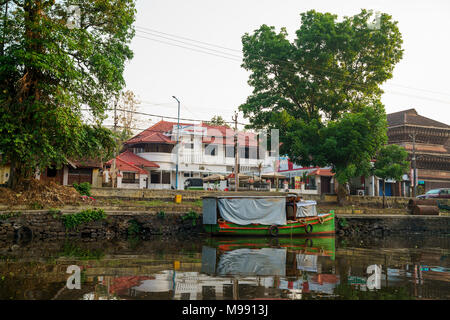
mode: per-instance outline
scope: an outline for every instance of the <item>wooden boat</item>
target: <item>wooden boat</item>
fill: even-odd
[[[321,236],[335,233],[335,215],[333,210],[326,213],[316,213],[316,201],[303,201],[295,195],[291,196],[209,196],[203,198],[203,223],[205,231],[213,235],[243,236]]]

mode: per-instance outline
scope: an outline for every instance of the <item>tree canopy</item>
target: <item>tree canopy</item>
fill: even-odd
[[[298,164],[303,165],[333,166],[339,182],[345,182],[348,177],[368,170],[370,160],[386,140],[386,115],[380,99],[383,92],[379,85],[392,77],[394,66],[402,58],[403,52],[401,48],[402,40],[397,24],[389,14],[380,14],[379,28],[371,28],[372,11],[362,10],[359,14],[339,20],[337,16],[330,13],[320,13],[312,10],[301,14],[301,24],[293,41],[289,41],[286,29],[276,32],[275,27],[263,25],[252,34],[245,34],[242,38],[244,57],[242,67],[250,72],[248,84],[253,87],[253,92],[239,108],[250,121],[253,128],[279,129],[282,145],[280,150]]]
[[[65,163],[69,157],[88,156],[97,156],[108,153],[113,141],[110,131],[100,126],[108,105],[109,98],[125,86],[123,75],[125,62],[132,58],[133,54],[128,45],[134,35],[132,24],[135,18],[135,6],[133,0],[79,0],[75,2],[68,0],[55,1],[47,0],[0,0],[3,23],[0,29],[0,38],[2,42],[0,56],[0,151],[4,154],[3,160],[11,162],[14,174],[24,177],[31,175],[35,169]],[[83,123],[81,115],[85,107],[93,116],[95,125],[87,125]],[[75,16],[68,10],[72,5],[76,5]],[[76,21],[75,26],[69,22]]]

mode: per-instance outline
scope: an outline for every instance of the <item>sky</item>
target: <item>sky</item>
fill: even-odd
[[[246,33],[251,33],[263,24],[276,27],[277,32],[282,27],[286,27],[290,40],[294,39],[296,30],[300,27],[300,13],[313,9],[320,12],[330,12],[340,17],[358,14],[362,8],[390,14],[396,20],[403,39],[404,57],[394,68],[393,77],[382,86],[385,92],[382,98],[387,114],[415,107],[419,114],[450,125],[450,87],[448,78],[450,74],[450,37],[448,33],[450,29],[450,0],[426,0],[421,1],[405,0],[330,0],[229,0],[225,1],[205,0],[137,0],[136,35],[130,45],[135,57],[127,63],[125,71],[126,89],[134,92],[142,103],[138,107],[139,112],[177,118],[177,101],[171,96],[176,96],[180,102],[180,118],[209,121],[214,115],[220,115],[227,121],[232,121],[232,117],[240,104],[244,103],[253,90],[247,83],[249,73],[241,67],[240,57],[242,53],[241,37]],[[144,129],[162,118],[141,116],[138,127]],[[239,113],[238,122],[243,123],[249,122]]]

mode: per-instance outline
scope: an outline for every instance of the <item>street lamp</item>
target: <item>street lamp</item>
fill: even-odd
[[[176,185],[175,189],[178,190],[178,176],[179,158],[179,149],[178,151],[179,145],[179,129],[180,111],[180,102],[175,96],[171,96],[178,102],[178,114],[177,131],[177,151],[176,168]]]

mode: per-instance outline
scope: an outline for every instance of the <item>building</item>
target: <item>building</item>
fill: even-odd
[[[82,159],[80,160],[70,160],[68,164],[64,165],[60,169],[49,167],[38,173],[35,177],[39,180],[48,182],[51,181],[63,185],[72,185],[75,183],[79,184],[84,182],[88,182],[94,187],[102,187],[102,175],[101,177],[102,163],[100,160],[92,159]]]
[[[440,122],[419,115],[415,109],[409,109],[403,111],[387,114],[388,129],[387,127],[388,144],[396,144],[405,148],[408,153],[408,161],[411,161],[411,171],[404,175],[401,181],[386,180],[385,192],[386,196],[406,196],[408,197],[413,195],[412,189],[414,176],[413,172],[414,162],[412,160],[414,152],[416,156],[416,171],[417,173],[416,182],[418,194],[423,193],[431,189],[445,187],[450,187],[450,126]],[[382,196],[382,179],[373,176],[369,177],[356,177],[350,180],[350,192],[355,195],[360,194]]]
[[[60,168],[49,167],[39,172],[39,171],[35,174],[36,179],[46,182],[54,182],[63,185],[72,185],[75,183],[89,182],[94,187],[102,187],[102,175],[101,177],[102,163],[100,160],[90,159],[83,159],[81,160],[71,160]],[[11,169],[9,163],[2,165],[0,163],[0,185],[6,185],[9,179]]]
[[[287,157],[280,157],[278,168],[278,172],[285,176],[291,191],[298,191],[303,194],[321,195],[324,194],[335,194],[336,192],[335,188],[336,186],[334,175],[330,167],[323,168],[317,167],[304,167],[297,165],[289,160]]]
[[[431,119],[419,115],[415,109],[409,109],[400,112],[392,113],[387,115],[388,127],[387,135],[389,144],[396,144],[405,148],[409,155],[408,160],[412,161],[412,157],[415,152],[416,158],[417,177],[416,180],[420,192],[422,193],[432,189],[445,187],[450,189],[450,125]],[[410,172],[404,179],[403,183],[399,182],[392,184],[392,195],[411,195],[410,185],[411,187],[413,178],[413,172]],[[411,168],[415,164],[411,162]]]
[[[135,179],[134,183],[124,183],[122,176],[121,187],[135,187],[153,189],[184,189],[184,182],[190,178],[202,178],[212,174],[230,175],[234,170],[235,163],[234,140],[235,131],[226,126],[217,126],[204,123],[197,125],[186,123],[180,123],[180,129],[177,131],[177,123],[162,120],[133,137],[124,143],[123,153],[118,157],[120,164],[128,163],[127,170],[118,168],[118,177],[126,173],[128,181]],[[239,158],[240,172],[256,174],[272,170],[277,158],[270,156],[270,152],[260,143],[257,134],[250,132],[238,132]],[[107,163],[108,169],[107,176],[111,177],[112,159]],[[142,161],[151,162],[155,166],[143,165]],[[147,172],[145,173],[130,166],[131,165]],[[132,156],[136,163],[130,160]],[[138,184],[137,176],[140,180]]]

